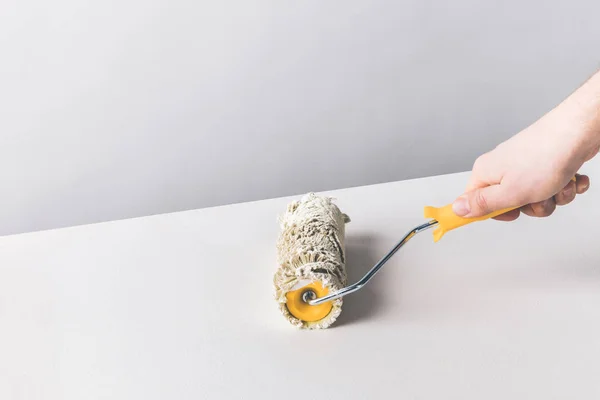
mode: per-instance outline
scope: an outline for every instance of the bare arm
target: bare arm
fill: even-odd
[[[457,215],[469,217],[481,216],[500,209],[512,207],[521,207],[496,218],[502,220],[512,220],[517,218],[521,212],[531,216],[543,217],[552,214],[557,205],[565,205],[574,200],[576,195],[583,193],[588,189],[590,182],[587,176],[577,174],[577,182],[571,181],[583,164],[597,154],[600,146],[600,71],[596,74],[554,109],[530,126],[489,152],[478,158],[474,165],[470,180],[464,194],[454,202],[454,211]]]

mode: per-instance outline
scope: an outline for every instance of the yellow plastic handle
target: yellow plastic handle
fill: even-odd
[[[438,227],[433,231],[434,243],[440,240],[446,232],[474,222],[486,220],[505,213],[519,207],[516,207],[503,209],[481,217],[472,218],[468,218],[457,216],[453,211],[451,203],[446,206],[439,208],[429,206],[425,207],[424,212],[425,219],[426,218],[434,219],[438,221]]]
[[[428,206],[424,208],[424,214],[425,218],[434,219],[438,221],[438,227],[433,232],[434,242],[439,241],[443,236],[447,232],[460,227],[474,222],[486,220],[500,215],[520,207],[506,208],[481,217],[471,218],[466,218],[458,216],[452,211],[452,203],[440,208]],[[574,177],[570,180],[576,182],[576,177]]]

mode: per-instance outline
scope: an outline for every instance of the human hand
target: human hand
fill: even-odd
[[[588,176],[576,174],[582,165],[598,153],[597,132],[590,132],[597,127],[589,125],[578,113],[572,104],[568,103],[554,110],[532,125],[500,145],[495,149],[479,157],[475,163],[465,193],[454,202],[453,209],[457,215],[465,217],[479,217],[501,209],[519,207],[495,218],[506,222],[518,218],[521,212],[529,216],[544,217],[552,214],[557,205],[566,205],[575,199],[576,194],[583,194],[589,187],[590,181]],[[577,182],[572,181],[574,175]]]

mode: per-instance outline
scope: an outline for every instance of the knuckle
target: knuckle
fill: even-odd
[[[547,200],[542,202],[539,204],[538,212],[537,214],[542,217],[546,217],[552,215],[556,208],[556,203],[551,200]]]
[[[570,202],[572,202],[576,197],[576,192],[574,188],[572,191],[567,194],[564,195],[564,200],[569,203]]]
[[[481,169],[485,163],[485,156],[486,156],[485,154],[478,157],[473,164],[473,168],[471,168],[475,171]]]
[[[488,207],[488,202],[485,196],[481,190],[477,190],[475,193],[474,198],[475,204],[479,210],[483,211],[484,212],[488,212],[489,208]]]
[[[543,217],[544,215],[544,210],[542,204],[538,203],[536,203],[531,205],[531,208],[533,212],[533,216],[538,217]]]

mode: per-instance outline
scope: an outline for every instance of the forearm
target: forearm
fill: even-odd
[[[497,218],[507,221],[516,219],[521,212],[538,217],[551,215],[557,205],[566,205],[575,199],[576,194],[583,194],[589,188],[589,177],[577,173],[582,165],[596,154],[600,146],[600,70],[584,84],[550,112],[530,126],[501,144],[491,151],[479,157],[475,163],[466,191],[453,204],[453,212],[459,216],[469,218],[480,217],[498,210],[513,209]],[[575,176],[575,183],[571,180]]]
[[[562,131],[573,137],[577,154],[575,155],[584,161],[588,159],[590,155],[595,154],[600,144],[600,70],[566,99],[554,110],[558,115],[558,119],[554,119],[554,123],[565,124]]]

